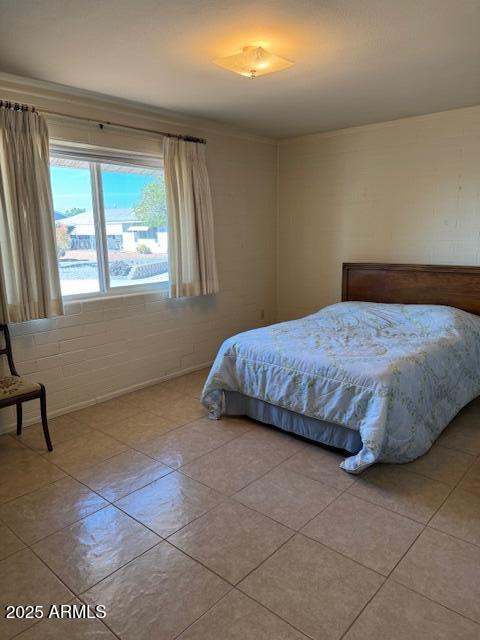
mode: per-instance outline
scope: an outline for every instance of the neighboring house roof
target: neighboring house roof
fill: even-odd
[[[56,220],[60,220],[65,219],[66,215],[61,212],[57,211],[54,211],[54,219]]]
[[[114,208],[112,209],[105,209],[105,222],[110,224],[115,223],[135,223],[139,221],[135,214],[134,209],[130,208]],[[82,213],[70,216],[66,219],[67,226],[87,225],[91,225],[93,221],[93,215],[92,211],[87,211]]]

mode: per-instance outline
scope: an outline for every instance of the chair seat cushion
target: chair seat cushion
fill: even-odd
[[[40,390],[40,385],[25,378],[18,376],[6,376],[4,377],[0,377],[0,400],[8,398],[14,398],[14,397],[30,393]]]

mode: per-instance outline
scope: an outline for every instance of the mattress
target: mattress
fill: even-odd
[[[376,462],[406,463],[424,454],[460,409],[480,394],[480,318],[455,308],[432,305],[408,305],[346,302],[329,306],[305,318],[244,332],[225,341],[218,353],[203,390],[202,400],[212,418],[219,419],[226,411],[226,392],[235,392],[302,416],[344,427],[357,432],[362,445],[359,451],[342,461],[341,467],[354,474]]]

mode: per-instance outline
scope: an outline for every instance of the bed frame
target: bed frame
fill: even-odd
[[[342,292],[342,301],[357,301],[410,304],[435,304],[452,306],[480,316],[480,266],[465,266],[375,263],[343,263]]]
[[[377,263],[343,263],[343,276],[342,301],[357,301],[414,304],[435,304],[452,306],[480,316],[480,266],[455,266]],[[363,447],[359,431],[299,414],[244,395],[238,392],[225,391],[225,411],[227,415],[246,415],[256,420],[328,446],[345,450],[351,454],[356,454]]]

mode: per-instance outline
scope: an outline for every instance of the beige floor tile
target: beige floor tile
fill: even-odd
[[[403,465],[408,471],[412,471],[433,479],[452,485],[455,485],[461,478],[467,469],[471,466],[475,459],[475,457],[467,453],[447,448],[436,443],[432,447],[425,455],[408,464]]]
[[[65,471],[70,474],[92,466],[127,450],[126,445],[105,434],[95,430],[91,430],[85,434],[55,447],[54,451],[47,455],[49,460]]]
[[[53,573],[28,549],[24,549],[0,562],[0,601],[2,605],[2,614],[0,618],[0,639],[7,640],[33,624],[36,620],[16,619],[18,620],[5,619],[3,607],[7,604],[20,605],[36,604],[47,608],[52,604],[66,603],[73,597],[71,593]]]
[[[69,414],[65,414],[54,418],[49,419],[49,431],[54,448],[77,437],[85,434],[88,430],[85,424],[71,418]],[[42,426],[40,423],[24,428],[21,436],[19,436],[19,440],[24,444],[36,451],[43,453],[47,452]]]
[[[140,412],[140,408],[119,398],[115,398],[104,402],[95,404],[74,412],[69,416],[83,423],[92,428],[100,428],[105,425],[113,423],[127,418]]]
[[[429,525],[434,528],[480,546],[480,495],[476,495],[458,488],[456,488],[432,519]]]
[[[167,390],[174,391],[182,395],[190,395],[199,398],[209,372],[209,369],[203,369],[186,375],[180,376],[164,382],[159,385],[162,389]]]
[[[186,464],[241,435],[250,428],[243,422],[215,421],[206,419],[198,419],[157,438],[142,440],[136,444],[135,448],[173,468],[178,468]]]
[[[207,411],[197,398],[189,396],[183,394],[180,398],[176,399],[167,400],[160,406],[152,410],[168,420],[174,421],[178,424],[185,424],[207,415]]]
[[[480,623],[480,548],[427,527],[392,574],[394,580],[451,609]]]
[[[469,405],[459,413],[441,435],[438,441],[443,446],[475,455],[480,454],[480,405],[477,401]]]
[[[107,502],[83,485],[72,478],[66,477],[50,485],[9,502],[0,507],[0,517],[26,544],[30,545],[74,522],[106,506]]]
[[[121,396],[121,400],[143,410],[153,412],[159,415],[169,414],[168,418],[180,425],[207,414],[205,409],[202,413],[197,413],[201,406],[198,398],[191,388],[193,386],[183,382],[183,377],[155,385]],[[182,391],[183,386],[188,392]],[[188,417],[192,414],[192,410],[194,413],[193,417]]]
[[[182,468],[184,473],[228,495],[235,493],[273,468],[304,446],[302,442],[292,437],[256,424],[256,428],[241,436]]]
[[[238,587],[290,623],[295,627],[315,640],[338,640],[383,582],[382,577],[316,542],[299,535],[289,541],[244,580]]]
[[[220,575],[234,585],[255,568],[291,536],[292,531],[257,512],[233,501],[222,503],[169,538],[170,542]]]
[[[222,496],[211,489],[180,473],[174,472],[125,497],[117,502],[118,507],[162,536],[167,537],[196,518],[202,515],[218,504],[222,500]]]
[[[142,411],[128,418],[104,425],[97,428],[104,433],[134,448],[143,441],[147,441],[164,434],[178,427],[176,423],[167,420],[151,412],[146,411]]]
[[[34,545],[34,550],[46,563],[69,587],[76,594],[81,593],[132,559],[156,544],[159,540],[158,536],[130,518],[115,507],[109,506],[58,532]]]
[[[459,485],[460,488],[468,491],[480,497],[480,457],[470,469],[462,480]]]
[[[0,524],[0,561],[25,547],[23,543],[8,527],[1,523]]]
[[[27,448],[22,446],[17,452],[17,450],[6,460],[0,463],[0,503],[4,502],[23,495],[49,484],[65,476],[65,473],[55,465],[49,462],[50,458],[44,458]]]
[[[339,490],[289,470],[281,465],[258,480],[249,485],[233,496],[238,501],[256,510],[293,529],[299,529],[329,504],[340,492]]]
[[[150,386],[121,396],[122,400],[143,411],[157,412],[163,408],[166,402],[177,400],[182,398],[182,393],[176,390],[168,389],[163,387],[163,383],[158,385]]]
[[[6,463],[12,462],[14,456],[18,454],[22,457],[22,451],[24,455],[28,451],[28,447],[24,446],[20,438],[12,434],[0,435],[0,465]]]
[[[68,607],[76,607],[76,611],[80,617],[70,619],[66,617],[68,615],[66,607],[63,619],[54,615],[56,610],[60,616],[60,606],[51,612],[52,617],[42,620],[18,636],[18,640],[115,640],[116,636],[97,618],[86,618],[87,615],[94,615],[94,607],[86,604],[75,598],[65,605]]]
[[[169,473],[173,470],[137,451],[128,450],[94,466],[72,474],[79,480],[110,501],[115,501]]]
[[[476,624],[449,610],[394,582],[389,580],[362,613],[345,636],[343,640],[404,640],[408,639],[417,640],[477,640],[480,636],[480,629]]]
[[[283,466],[288,469],[306,476],[312,479],[342,490],[347,488],[352,485],[355,480],[354,476],[346,472],[339,467],[340,463],[344,460],[345,455],[335,452],[314,444],[309,444]]]
[[[116,634],[124,640],[172,640],[219,600],[230,589],[226,582],[166,542],[162,543],[127,565],[86,593],[82,599],[93,604],[104,604],[109,613],[108,624]]]
[[[230,592],[218,603],[188,629],[179,636],[179,640],[308,640],[305,636],[263,607],[235,589]]]
[[[393,465],[383,464],[367,469],[356,481],[354,485],[350,487],[349,492],[359,497],[423,523],[426,523],[439,507],[451,489],[449,485],[408,471],[404,465]]]
[[[358,562],[385,575],[389,573],[421,532],[424,525],[344,493],[301,530],[306,535],[313,538],[335,550],[340,552]]]

